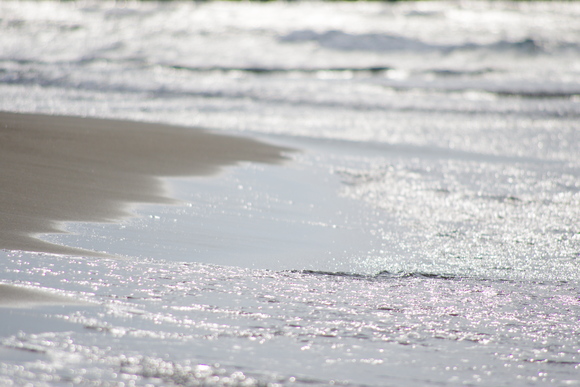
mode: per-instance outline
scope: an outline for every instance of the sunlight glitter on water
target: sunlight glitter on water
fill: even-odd
[[[53,274],[50,282],[54,287],[65,281],[81,289],[91,285],[93,292],[86,299],[104,299],[102,306],[92,310],[60,317],[66,323],[84,327],[85,332],[65,328],[62,333],[22,334],[2,341],[6,348],[21,348],[59,358],[69,365],[74,357],[84,372],[51,366],[43,372],[54,373],[54,381],[73,376],[88,381],[116,369],[130,379],[136,376],[138,382],[161,383],[169,381],[184,385],[205,380],[197,375],[197,362],[213,361],[206,370],[217,384],[223,384],[238,371],[250,379],[257,374],[262,382],[286,383],[289,379],[317,375],[316,384],[335,380],[347,383],[356,374],[359,382],[374,384],[387,375],[394,380],[406,380],[412,368],[417,382],[443,382],[458,377],[465,383],[475,368],[486,365],[488,375],[479,375],[485,384],[506,380],[516,367],[522,378],[530,378],[538,372],[545,372],[547,380],[564,376],[568,367],[554,368],[550,364],[577,364],[576,340],[577,322],[569,320],[569,312],[579,309],[577,300],[568,300],[567,307],[562,308],[562,299],[553,296],[572,286],[565,283],[535,283],[533,289],[519,281],[487,281],[429,276],[413,273],[392,275],[358,276],[311,272],[273,272],[188,264],[174,264],[151,262],[124,264],[122,269],[115,260],[96,264],[79,259],[47,257],[34,263],[36,267],[43,259],[51,269],[75,267],[77,275]],[[4,363],[16,380],[26,380],[28,375]],[[17,267],[27,263],[13,259],[9,266]],[[142,345],[149,347],[146,355],[142,354]],[[517,368],[522,361],[529,366]],[[524,342],[537,345],[522,346]],[[266,371],[277,369],[273,375]]]
[[[167,182],[180,202],[172,206],[133,206],[136,217],[114,224],[68,224],[69,234],[45,236],[49,240],[124,255],[122,261],[3,251],[2,282],[96,303],[89,307],[42,305],[34,309],[1,308],[0,384],[13,385],[324,385],[578,385],[580,308],[578,293],[580,242],[579,78],[580,2],[549,2],[249,3],[130,2],[4,2],[0,2],[0,110],[130,119],[210,128],[214,131],[250,135],[272,143],[299,149],[284,166],[237,165],[214,177]]]

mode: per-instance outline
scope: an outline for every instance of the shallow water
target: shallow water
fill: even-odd
[[[276,3],[275,4],[45,2],[0,2],[0,110],[96,116],[172,123],[240,134],[299,149],[284,166],[243,164],[217,176],[166,181],[177,205],[134,207],[135,216],[114,224],[67,224],[68,234],[44,236],[47,240],[122,255],[124,259],[99,259],[4,251],[1,282],[34,287],[92,302],[94,306],[41,306],[31,309],[1,308],[0,384],[191,385],[579,385],[580,353],[580,152],[580,5],[575,3],[510,3],[492,2],[376,4]]]

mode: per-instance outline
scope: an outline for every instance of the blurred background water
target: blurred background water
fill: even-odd
[[[574,2],[273,2],[32,2],[0,1],[0,110],[105,117],[178,124],[252,136],[299,149],[285,166],[240,165],[216,177],[175,180],[167,184],[182,204],[174,206],[139,206],[136,217],[114,224],[67,224],[70,234],[46,236],[50,240],[127,256],[123,261],[4,251],[2,282],[49,288],[95,302],[94,308],[3,309],[3,321],[40,321],[41,327],[6,323],[2,331],[0,381],[8,385],[132,385],[457,385],[573,385],[579,383],[580,347],[580,228],[580,3]]]

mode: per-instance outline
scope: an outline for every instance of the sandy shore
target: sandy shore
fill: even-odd
[[[3,307],[7,306],[12,308],[17,307],[27,307],[39,305],[89,305],[88,303],[69,297],[62,296],[45,291],[34,289],[25,288],[20,286],[15,286],[4,284],[0,284],[0,307]]]
[[[59,223],[69,221],[92,222],[110,222],[128,215],[126,206],[130,203],[157,203],[170,202],[159,176],[207,175],[217,172],[222,167],[243,161],[277,163],[284,160],[282,153],[288,150],[251,139],[210,133],[206,131],[166,125],[109,120],[0,112],[0,249],[80,255],[105,256],[105,253],[52,244],[36,238],[39,234],[60,232]]]

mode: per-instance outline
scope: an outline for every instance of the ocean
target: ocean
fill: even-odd
[[[311,385],[376,386],[463,385],[481,386],[580,385],[580,22],[580,2],[269,2],[0,1],[0,111],[106,118],[171,124],[252,138],[291,149],[282,165],[243,162],[223,169],[217,175],[163,179],[172,204],[131,204],[131,216],[106,223],[67,223],[60,226],[68,232],[41,236],[42,240],[121,256],[115,259],[2,250],[0,283],[24,286],[87,301],[89,306],[0,307],[0,385],[41,386],[266,386]]]

